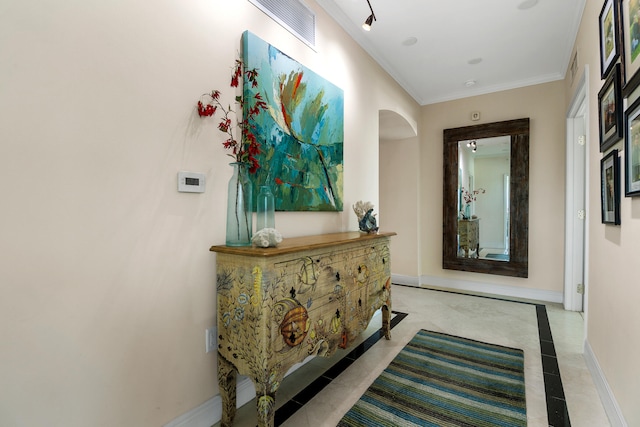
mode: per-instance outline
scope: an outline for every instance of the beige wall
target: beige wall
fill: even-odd
[[[564,81],[567,106],[575,94],[576,84],[587,65],[588,69],[589,125],[589,168],[588,189],[589,203],[587,210],[589,240],[587,298],[587,340],[628,426],[640,425],[640,407],[637,400],[640,395],[640,367],[637,356],[640,352],[640,311],[637,306],[640,296],[637,248],[640,241],[640,198],[621,198],[621,226],[602,225],[600,215],[600,161],[603,156],[599,151],[598,103],[598,94],[603,82],[600,78],[598,27],[598,19],[602,6],[602,1],[588,0],[574,50],[578,55],[578,75],[573,83],[569,77]],[[613,147],[621,151],[621,180],[624,194],[624,159],[623,144],[620,142]]]
[[[392,260],[392,272],[394,276],[401,275],[416,278],[421,258],[419,234],[423,221],[419,208],[419,202],[420,198],[418,177],[420,168],[419,159],[419,146],[418,137],[399,140],[386,140],[380,142],[380,225],[383,230],[391,230],[398,234],[391,240]]]
[[[481,219],[482,225],[480,228],[480,243],[481,247],[490,248],[505,248],[505,222],[506,218],[504,206],[507,199],[505,196],[504,175],[510,175],[510,158],[501,157],[481,158],[476,158],[474,167],[475,185],[475,189],[484,189],[485,193],[478,194],[475,204],[475,212]]]
[[[191,2],[168,0],[151,4],[140,0],[96,2],[34,0],[3,5],[0,15],[0,192],[2,196],[0,265],[0,426],[159,426],[192,409],[217,394],[216,356],[204,353],[204,331],[215,324],[214,256],[207,248],[224,241],[226,188],[231,172],[214,120],[201,120],[193,110],[200,94],[219,88],[230,102],[228,81],[243,31],[248,29],[345,90],[345,210],[341,213],[277,213],[276,224],[285,237],[357,229],[357,221],[351,207],[356,200],[369,200],[378,206],[378,111],[383,109],[397,112],[417,123],[420,109],[313,1],[306,1],[317,13],[317,52],[311,50],[247,1],[198,0]],[[177,193],[175,176],[180,169],[207,174],[205,194]]]
[[[563,287],[563,256],[564,212],[565,112],[563,83],[559,81],[506,91],[424,106],[422,110],[419,135],[421,135],[420,170],[421,215],[424,219],[420,236],[422,256],[419,275],[426,278],[425,284],[441,279],[476,282],[562,293]],[[442,180],[443,129],[530,117],[529,250],[529,277],[525,279],[455,271],[442,269]],[[481,112],[481,121],[472,122],[470,116],[473,111]]]

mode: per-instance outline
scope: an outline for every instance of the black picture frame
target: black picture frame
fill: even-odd
[[[604,152],[623,137],[623,129],[622,124],[623,118],[621,85],[620,81],[621,77],[620,64],[615,64],[612,71],[607,78],[598,95],[599,127],[600,152]]]
[[[624,115],[625,137],[624,147],[625,157],[625,197],[636,197],[640,196],[640,97],[627,108]]]
[[[602,223],[607,224],[620,225],[621,221],[620,216],[620,179],[618,150],[613,149],[606,156],[601,159],[601,197]]]
[[[621,64],[623,73],[622,77],[622,93],[625,98],[630,96],[640,84],[640,28],[634,24],[633,18],[640,10],[638,2],[629,0],[616,0],[619,2],[621,41]]]
[[[605,0],[599,18],[600,59],[601,71],[601,79],[605,79],[620,56],[621,44],[621,37],[619,0]]]

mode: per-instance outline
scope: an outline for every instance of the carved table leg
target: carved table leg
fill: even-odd
[[[391,311],[388,305],[383,305],[382,308],[382,328],[386,339],[390,340],[391,338],[391,329],[390,325],[391,315]]]
[[[221,427],[231,427],[236,411],[236,379],[237,373],[236,368],[218,353],[218,378],[220,393],[222,400],[222,414]]]
[[[268,384],[260,384],[255,381],[256,387],[257,415],[258,415],[258,427],[274,427],[275,409],[275,389]]]

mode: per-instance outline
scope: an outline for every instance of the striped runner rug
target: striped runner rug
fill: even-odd
[[[396,427],[415,426],[471,426],[475,427],[492,426],[527,426],[524,375],[524,356],[522,350],[514,349],[421,329],[394,359],[338,424],[343,427],[356,426]]]

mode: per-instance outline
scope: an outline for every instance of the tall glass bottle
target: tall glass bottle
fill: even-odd
[[[264,228],[275,228],[275,203],[274,196],[270,189],[270,187],[265,185],[260,187],[259,193],[257,197],[257,210],[256,208],[257,215],[256,230],[259,231]]]
[[[250,246],[252,235],[252,191],[251,184],[248,177],[248,171],[245,164],[236,162],[230,164],[233,168],[233,174],[229,182],[228,187],[227,217],[226,234],[226,246]]]

